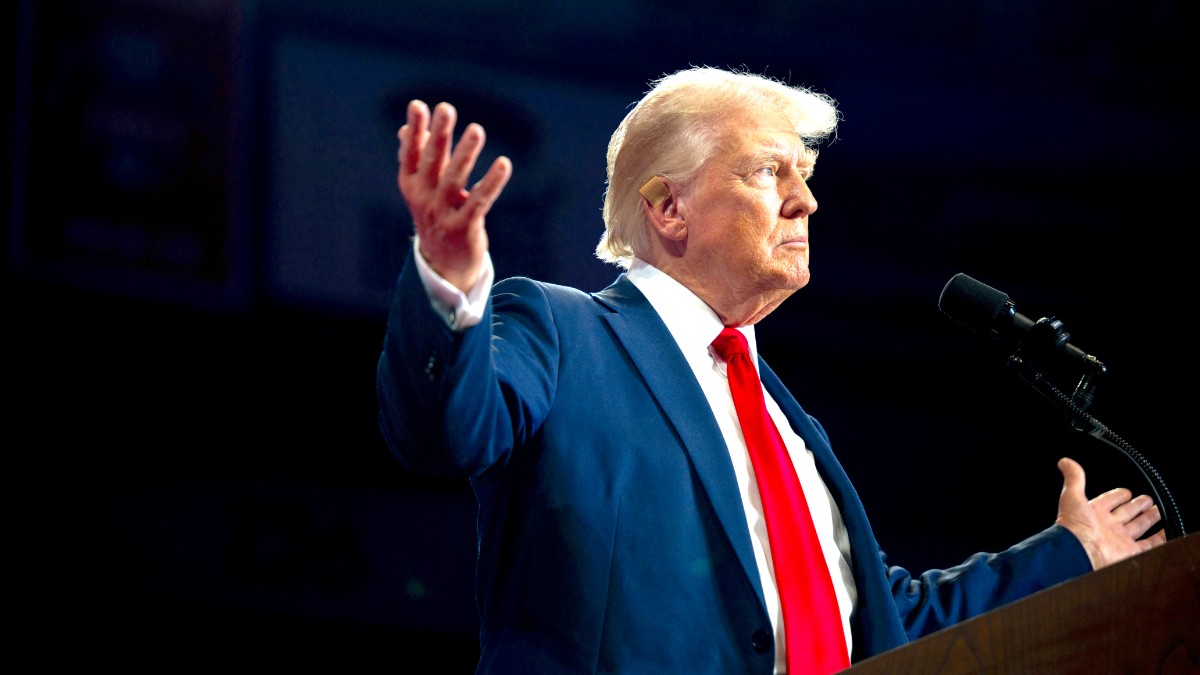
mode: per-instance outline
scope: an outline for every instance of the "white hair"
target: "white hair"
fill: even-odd
[[[636,254],[649,248],[650,229],[641,207],[640,187],[653,176],[661,176],[686,185],[713,153],[728,116],[749,108],[768,107],[787,114],[809,151],[815,156],[815,145],[835,132],[840,116],[834,100],[827,95],[761,75],[708,67],[691,67],[652,81],[650,89],[625,117],[611,136],[607,152],[607,182],[603,210],[605,230],[594,252],[602,260],[628,268]]]

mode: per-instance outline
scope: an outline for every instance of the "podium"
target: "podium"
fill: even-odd
[[[1054,586],[863,661],[842,672],[848,675],[1035,673],[1095,675],[1147,673],[1200,674],[1200,534],[1179,536],[1156,548],[1110,566]]]

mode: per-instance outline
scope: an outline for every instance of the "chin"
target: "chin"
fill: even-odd
[[[799,290],[808,284],[811,279],[811,273],[806,264],[801,269],[793,271],[789,276],[789,287],[795,290]]]

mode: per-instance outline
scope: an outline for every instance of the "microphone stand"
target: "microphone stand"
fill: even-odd
[[[1009,358],[1008,366],[1014,369],[1023,380],[1052,403],[1066,413],[1067,420],[1072,429],[1092,437],[1117,450],[1131,460],[1146,479],[1163,514],[1165,531],[1168,539],[1180,538],[1185,533],[1179,508],[1160,474],[1151,463],[1127,442],[1085,411],[1094,399],[1094,380],[1107,371],[1104,364],[1089,354],[1084,361],[1084,372],[1070,398],[1057,388],[1037,366],[1038,362],[1048,362],[1047,357],[1070,340],[1062,323],[1051,317],[1041,319],[1035,323],[1017,345],[1016,350]]]

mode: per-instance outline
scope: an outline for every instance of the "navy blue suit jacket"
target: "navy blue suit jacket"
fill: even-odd
[[[771,673],[775,659],[771,627],[730,455],[707,401],[667,328],[647,300],[624,275],[598,294],[516,277],[496,284],[482,324],[456,333],[433,311],[410,257],[398,280],[377,375],[381,430],[397,458],[408,468],[440,475],[469,477],[479,503],[477,597],[481,624],[479,673]],[[855,662],[1091,569],[1074,535],[1056,525],[999,554],[977,554],[959,566],[914,576],[885,562],[854,488],[832,452],[826,432],[799,405],[761,358],[761,378],[811,452],[848,528],[858,600],[852,619]]]

